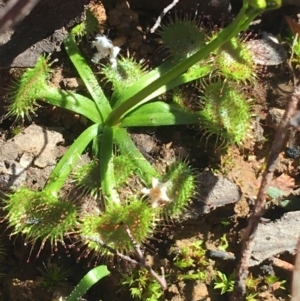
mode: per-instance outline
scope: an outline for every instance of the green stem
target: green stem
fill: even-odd
[[[175,66],[170,68],[167,72],[163,74],[157,79],[139,91],[134,95],[114,109],[107,118],[106,123],[108,125],[115,125],[119,123],[122,118],[131,110],[137,106],[144,99],[164,85],[165,85],[175,78],[183,74],[186,70],[199,61],[204,59],[217,48],[238,34],[243,29],[249,26],[250,22],[261,12],[252,8],[248,8],[248,5],[244,5],[235,20],[225,29],[220,32],[215,39],[205,46],[200,50],[190,57],[182,61]]]
[[[43,99],[43,101],[48,103],[62,108],[67,109],[73,112],[84,116],[89,119],[95,123],[102,123],[102,121],[99,114],[98,115],[98,110],[94,102],[88,98],[79,94],[74,93],[67,91],[55,88],[50,86],[45,83],[43,88],[40,90],[42,95],[37,95],[36,99]]]
[[[166,92],[181,85],[186,84],[190,82],[206,76],[213,70],[212,65],[206,65],[204,66],[198,66],[200,67],[193,69],[195,70],[189,70],[185,73],[172,80],[167,84],[162,86],[150,95],[149,95],[145,98],[139,103],[137,104],[140,106],[148,101],[153,99]],[[123,94],[121,99],[117,102],[116,106],[121,103],[122,103],[122,98],[123,100],[124,96]],[[136,109],[134,107],[130,109],[132,110]],[[160,77],[160,73],[158,73],[159,75]]]
[[[93,138],[96,137],[101,128],[98,124],[94,124],[89,127],[77,138],[64,155],[60,160],[52,172],[46,185],[44,189],[53,195],[57,195],[59,191],[65,182],[69,174],[74,167],[81,155]]]
[[[106,202],[111,202],[120,203],[120,199],[116,189],[115,174],[113,162],[113,146],[114,132],[114,128],[106,126],[103,131],[103,135],[101,140],[100,151],[100,158],[99,156],[100,164],[101,188]]]
[[[116,128],[114,133],[115,141],[118,147],[122,154],[129,157],[138,169],[140,174],[147,185],[151,185],[153,177],[158,178],[160,177],[159,173],[155,169],[145,158],[137,148],[131,139],[129,135],[125,129],[121,128]]]
[[[72,34],[70,33],[64,42],[65,48],[72,62],[84,83],[90,94],[95,102],[98,109],[98,114],[101,116],[102,122],[105,120],[111,111],[111,108],[108,101],[101,88],[93,72],[84,58],[81,53],[76,43]]]

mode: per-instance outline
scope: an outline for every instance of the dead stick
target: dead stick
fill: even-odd
[[[21,20],[30,13],[33,8],[38,2],[40,0],[10,0],[0,12],[0,33],[5,31],[8,27],[10,27],[14,25]]]
[[[294,268],[294,265],[288,262],[278,258],[274,257],[272,257],[271,260],[272,264],[277,267],[285,270],[289,272],[293,272]]]
[[[156,29],[160,26],[162,19],[166,14],[169,11],[180,1],[178,0],[173,0],[173,2],[163,9],[162,13],[160,15],[157,19],[154,25],[150,30],[151,33],[154,33]]]
[[[284,115],[276,133],[270,152],[270,154],[265,171],[264,171],[260,188],[258,194],[256,202],[253,208],[242,244],[240,261],[237,270],[237,274],[234,291],[232,295],[232,301],[241,301],[245,300],[246,290],[246,280],[248,276],[248,271],[249,263],[253,248],[255,234],[257,229],[258,224],[265,210],[265,205],[267,190],[275,169],[278,157],[281,151],[286,136],[291,125],[290,120],[295,116],[298,103],[300,100],[300,86],[294,88],[294,91],[289,101]]]

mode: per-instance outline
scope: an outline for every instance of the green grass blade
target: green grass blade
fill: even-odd
[[[104,277],[108,276],[110,273],[105,265],[101,265],[103,266],[98,266],[89,271],[81,280],[79,283],[72,292],[67,298],[66,301],[78,301],[87,291],[89,289],[100,280]]]
[[[58,192],[61,188],[72,169],[80,157],[81,153],[85,150],[88,145],[98,134],[102,127],[97,124],[93,124],[93,125],[87,128],[74,142],[61,159],[56,166],[52,172],[50,176],[47,184],[45,188],[48,191],[53,194]]]
[[[96,104],[98,108],[98,113],[101,117],[103,122],[108,115],[111,111],[110,105],[93,72],[84,58],[81,53],[76,43],[72,34],[69,34],[64,42],[65,48],[72,62],[89,92]]]

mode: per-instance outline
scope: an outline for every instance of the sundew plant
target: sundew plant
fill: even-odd
[[[127,131],[127,127],[163,126],[185,124],[195,125],[209,135],[214,135],[227,144],[241,144],[246,137],[250,122],[250,105],[247,97],[240,86],[244,83],[253,84],[255,80],[255,67],[251,58],[251,54],[237,37],[240,32],[246,30],[254,18],[266,10],[280,7],[281,1],[245,0],[241,11],[230,25],[210,38],[204,29],[199,30],[197,23],[189,20],[177,20],[161,27],[160,34],[163,42],[171,57],[155,69],[149,71],[129,57],[117,59],[119,50],[100,37],[94,42],[99,52],[93,59],[96,63],[104,57],[109,57],[110,63],[102,67],[102,72],[113,88],[110,96],[105,94],[89,65],[90,57],[86,60],[81,53],[77,43],[78,38],[89,31],[90,22],[87,18],[86,22],[75,27],[64,42],[65,50],[87,89],[88,96],[83,95],[55,87],[50,84],[51,67],[46,57],[40,57],[35,67],[26,71],[12,90],[8,115],[21,118],[28,117],[37,109],[37,100],[72,111],[83,116],[89,120],[89,126],[80,134],[54,168],[44,188],[40,191],[32,191],[24,186],[10,194],[5,202],[6,219],[14,234],[21,234],[34,245],[37,241],[41,241],[41,250],[46,241],[50,242],[55,251],[58,242],[64,244],[64,237],[69,236],[77,246],[85,248],[85,255],[92,253],[98,256],[112,253],[114,249],[120,254],[131,254],[155,232],[156,226],[164,220],[175,220],[179,218],[193,197],[196,185],[194,169],[189,165],[188,161],[179,159],[170,165],[166,173],[162,174],[151,165],[134,144]],[[97,204],[93,210],[82,210],[78,203],[62,194],[62,187],[71,176],[73,184],[88,190],[96,200]],[[207,76],[211,77],[204,86],[199,104],[190,105],[181,97],[180,86]],[[90,162],[74,170],[81,155],[88,147],[91,155]],[[159,96],[166,92],[173,93],[173,98],[167,102],[160,100]],[[186,35],[196,31],[195,40],[189,44]],[[138,178],[138,184],[131,187],[129,178]],[[123,190],[129,187],[131,193],[123,194]]]

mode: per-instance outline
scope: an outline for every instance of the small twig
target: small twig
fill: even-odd
[[[289,272],[293,272],[294,268],[294,265],[288,262],[275,257],[272,257],[271,260],[272,264],[277,267],[285,270]]]
[[[98,238],[90,236],[82,236],[82,239],[87,240],[89,240],[97,243],[103,247],[108,250],[113,254],[123,259],[124,260],[136,265],[140,265],[138,264],[140,263],[130,257],[119,252],[108,245],[101,240],[98,239]]]
[[[160,15],[157,19],[154,25],[150,30],[151,33],[154,33],[156,29],[160,26],[162,19],[166,14],[168,12],[180,1],[178,0],[173,0],[173,2],[163,9],[162,13]]]
[[[165,278],[164,270],[165,269],[161,268],[162,272],[162,274],[160,277],[151,267],[151,266],[146,263],[145,257],[144,257],[139,244],[134,239],[128,226],[124,224],[124,228],[134,247],[137,256],[139,260],[140,261],[137,261],[126,255],[125,255],[114,249],[101,240],[96,237],[88,236],[83,236],[82,238],[86,240],[90,240],[97,243],[108,250],[113,254],[121,258],[126,261],[144,268],[147,269],[150,274],[161,286],[163,290],[167,290],[167,284]]]
[[[300,100],[300,87],[295,87],[294,91],[288,104],[284,115],[276,133],[270,152],[270,155],[262,179],[256,202],[249,219],[249,223],[246,229],[245,237],[242,243],[241,254],[241,258],[237,270],[237,276],[234,291],[232,297],[232,301],[241,301],[245,299],[246,291],[246,281],[248,274],[249,261],[251,256],[254,243],[254,239],[258,224],[265,210],[265,206],[267,191],[269,184],[272,179],[276,165],[278,157],[281,151],[286,136],[291,125],[290,121],[295,114],[296,114],[297,106]]]
[[[294,270],[292,284],[292,292],[291,301],[299,301],[300,299],[300,239],[298,239],[297,249],[297,253],[295,261],[295,265]]]
[[[125,226],[125,230],[131,241],[135,249],[137,255],[140,261],[139,260],[139,265],[142,267],[146,268],[150,274],[161,286],[163,290],[166,290],[167,288],[167,284],[165,278],[164,270],[162,266],[161,268],[162,272],[162,276],[160,277],[151,267],[151,266],[146,263],[145,258],[140,248],[140,246],[134,239],[132,235],[130,230],[126,224]]]
[[[18,22],[20,21],[26,16],[30,13],[33,8],[39,1],[40,0],[10,0],[0,12],[0,33],[5,31],[8,28],[13,26]]]

